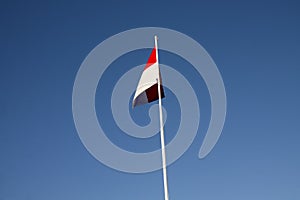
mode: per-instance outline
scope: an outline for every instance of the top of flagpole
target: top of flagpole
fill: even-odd
[[[155,48],[157,48],[157,46],[158,36],[156,35],[154,36],[155,42]]]
[[[155,42],[156,56],[157,64],[158,62],[158,37],[156,34],[154,37]]]

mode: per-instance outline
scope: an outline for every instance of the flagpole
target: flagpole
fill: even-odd
[[[161,91],[160,89],[161,85],[160,74],[160,70],[159,72],[159,78],[157,79],[158,85],[159,106],[160,125],[160,131],[161,143],[162,161],[163,174],[164,190],[164,194],[165,200],[169,200],[168,189],[167,173],[166,164],[166,158],[165,145],[164,136],[163,121],[162,108],[161,95]],[[158,60],[158,53],[157,36],[155,36],[155,41],[156,55],[157,63],[159,63]]]

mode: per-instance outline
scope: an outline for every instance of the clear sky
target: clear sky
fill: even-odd
[[[300,115],[300,96],[299,92],[300,78],[300,3],[292,0],[284,1],[267,1],[56,1],[1,1],[0,6],[0,92],[0,200],[66,200],[133,199],[154,200],[163,199],[162,171],[158,171],[145,174],[129,174],[110,169],[90,155],[79,139],[73,120],[72,111],[72,90],[76,74],[83,60],[93,48],[108,37],[131,28],[153,26],[169,28],[185,33],[201,44],[215,61],[223,78],[227,96],[227,117],[221,137],[212,152],[203,160],[198,160],[198,152],[210,119],[210,104],[207,90],[201,77],[197,77],[189,65],[177,57],[166,52],[160,54],[161,63],[167,64],[184,73],[194,86],[200,100],[201,114],[200,127],[197,136],[188,151],[178,160],[168,167],[170,200],[196,199],[217,200],[221,199],[266,200],[300,199]],[[157,149],[159,145],[159,136],[154,136],[148,144],[143,140],[126,137],[117,127],[107,106],[112,91],[108,89],[98,88],[96,96],[97,114],[103,116],[103,128],[111,130],[108,137],[121,147],[132,151],[132,145],[140,152]],[[147,61],[150,51],[144,50],[130,53],[118,59],[105,74],[114,81],[133,66]],[[174,95],[167,91],[167,98],[163,101],[169,117],[166,126],[166,142],[171,140],[178,125],[179,114]],[[147,124],[147,111],[148,105],[131,114],[140,123]],[[106,77],[105,84],[112,85]]]

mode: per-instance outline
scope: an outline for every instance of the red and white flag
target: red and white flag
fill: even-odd
[[[141,76],[133,99],[133,103],[132,106],[135,107],[135,106],[145,104],[153,101],[158,100],[159,96],[158,91],[158,81],[160,81],[160,84],[161,98],[165,97],[163,89],[161,82],[161,78],[157,56],[158,56],[157,47],[153,48],[150,56]]]
[[[163,89],[161,82],[161,77],[159,67],[158,57],[158,53],[157,36],[155,36],[155,46],[152,51],[144,69],[138,84],[133,100],[132,107],[139,105],[145,104],[159,99],[159,111],[161,140],[162,164],[163,170],[164,190],[165,200],[169,200],[168,193],[167,173],[166,164],[165,142],[164,141],[163,119],[161,98],[165,97]]]

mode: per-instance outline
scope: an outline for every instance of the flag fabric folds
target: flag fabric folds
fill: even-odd
[[[161,78],[157,56],[157,49],[153,48],[149,58],[143,71],[136,90],[133,100],[132,107],[133,107],[151,102],[152,102],[159,99],[158,91],[158,79],[159,79],[161,83]],[[160,84],[161,98],[165,97],[162,85]]]

